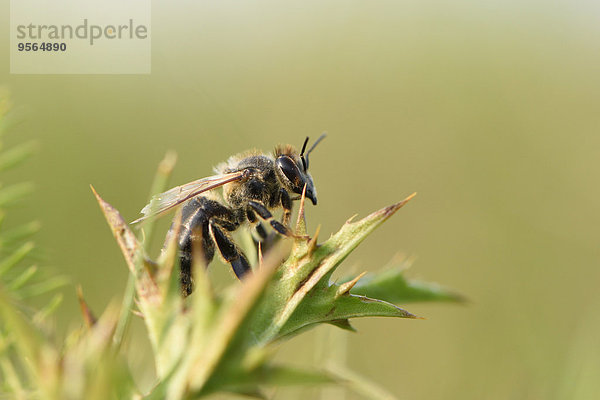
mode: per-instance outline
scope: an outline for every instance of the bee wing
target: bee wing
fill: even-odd
[[[130,223],[135,224],[145,220],[151,217],[159,215],[180,204],[204,192],[220,187],[227,183],[241,180],[248,176],[249,170],[239,171],[207,177],[175,187],[163,193],[153,196],[150,202],[140,212],[145,215]]]

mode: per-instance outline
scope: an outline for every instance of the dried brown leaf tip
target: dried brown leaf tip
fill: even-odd
[[[97,319],[92,312],[84,299],[82,290],[81,286],[77,286],[77,295],[84,323],[88,329],[93,327],[97,321]]]
[[[399,202],[379,210],[371,214],[366,218],[378,218],[387,219],[390,217],[407,203],[415,197],[418,194],[415,192],[410,195],[403,200]]]
[[[140,245],[128,225],[122,217],[117,209],[103,199],[96,191],[94,187],[90,185],[93,192],[117,242],[122,251],[131,272],[135,273],[137,265],[137,257],[140,255],[141,251]]]
[[[147,260],[144,256],[142,247],[129,227],[117,209],[103,199],[96,191],[93,186],[90,185],[93,192],[125,259],[130,271],[138,278],[136,283],[139,295],[144,298],[151,301],[156,302],[161,301],[157,298],[160,296],[159,289],[155,280],[155,275],[157,267],[153,261]]]

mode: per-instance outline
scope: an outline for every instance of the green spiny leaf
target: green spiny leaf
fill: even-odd
[[[328,323],[339,328],[352,332],[356,332],[356,329],[353,327],[348,319],[340,319],[342,320],[338,320],[328,321]]]
[[[362,296],[350,295],[346,294],[341,296],[337,296],[337,290],[340,286],[332,285],[326,290],[318,289],[308,294],[286,323],[279,333],[280,337],[290,336],[306,328],[318,323],[332,323],[339,326],[339,321],[346,321],[350,318],[365,317],[386,317],[417,318],[414,315],[390,303],[381,300],[369,298]],[[350,326],[347,323],[343,328]]]
[[[302,239],[296,239],[292,254],[280,269],[274,280],[272,289],[270,309],[265,315],[273,315],[272,321],[264,319],[255,327],[256,331],[263,329],[262,337],[265,343],[309,325],[303,322],[295,322],[284,328],[301,303],[307,298],[305,305],[305,312],[310,312],[311,307],[306,305],[308,303],[315,302],[315,307],[326,313],[330,310],[321,310],[315,296],[325,293],[328,297],[320,303],[331,306],[331,301],[336,297],[337,292],[330,293],[330,276],[340,263],[377,227],[413,198],[415,193],[402,201],[373,213],[359,221],[355,222],[348,221],[341,229],[328,240],[319,246],[316,242],[316,235],[308,242]],[[334,319],[345,319],[344,315],[336,318],[328,318],[322,322],[327,322]],[[296,321],[303,321],[305,317],[295,314]],[[394,311],[400,317],[397,307]]]
[[[276,269],[279,256],[277,251],[273,251],[271,256],[257,272],[244,280],[237,289],[234,295],[229,298],[223,306],[218,323],[212,335],[211,346],[206,349],[206,353],[196,360],[195,365],[191,368],[189,377],[191,389],[198,390],[204,386],[222,385],[222,376],[221,371],[236,369],[239,362],[239,356],[226,357],[232,353],[236,354],[235,349],[245,349],[248,345],[244,339],[248,338],[247,329],[252,323],[251,316],[261,302],[268,284]],[[208,382],[212,378],[216,379],[218,383]],[[252,338],[253,344],[256,339]]]
[[[429,283],[416,280],[408,280],[403,276],[404,268],[397,267],[375,273],[369,273],[362,279],[351,289],[350,293],[380,299],[396,304],[425,301],[446,301],[461,302],[465,299],[460,295],[446,289],[434,283]]]
[[[413,193],[404,200],[373,213],[359,221],[355,222],[347,221],[340,231],[331,237],[324,245],[331,245],[336,248],[336,252],[327,260],[328,268],[324,271],[325,273],[319,283],[322,286],[327,285],[331,275],[344,259],[372,232],[379,226],[397,212],[397,211],[417,195]]]

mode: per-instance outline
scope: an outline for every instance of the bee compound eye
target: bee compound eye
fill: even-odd
[[[303,180],[300,172],[295,162],[288,156],[281,156],[277,159],[276,163],[279,168],[290,182],[294,188],[295,192],[303,187]]]

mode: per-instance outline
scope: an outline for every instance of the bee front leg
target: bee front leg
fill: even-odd
[[[272,213],[262,204],[256,201],[252,200],[248,202],[249,207],[257,213],[259,217],[269,223],[274,230],[278,233],[284,236],[291,237],[297,237],[287,226],[280,222],[274,219]]]
[[[251,269],[250,265],[246,257],[240,249],[236,245],[231,238],[228,233],[219,226],[215,220],[210,220],[209,229],[210,234],[217,246],[222,256],[231,266],[236,276],[240,279],[250,271]]]
[[[281,222],[284,226],[288,227],[290,226],[290,222],[292,211],[292,201],[287,191],[283,187],[280,191],[280,202],[283,209],[283,213]]]

